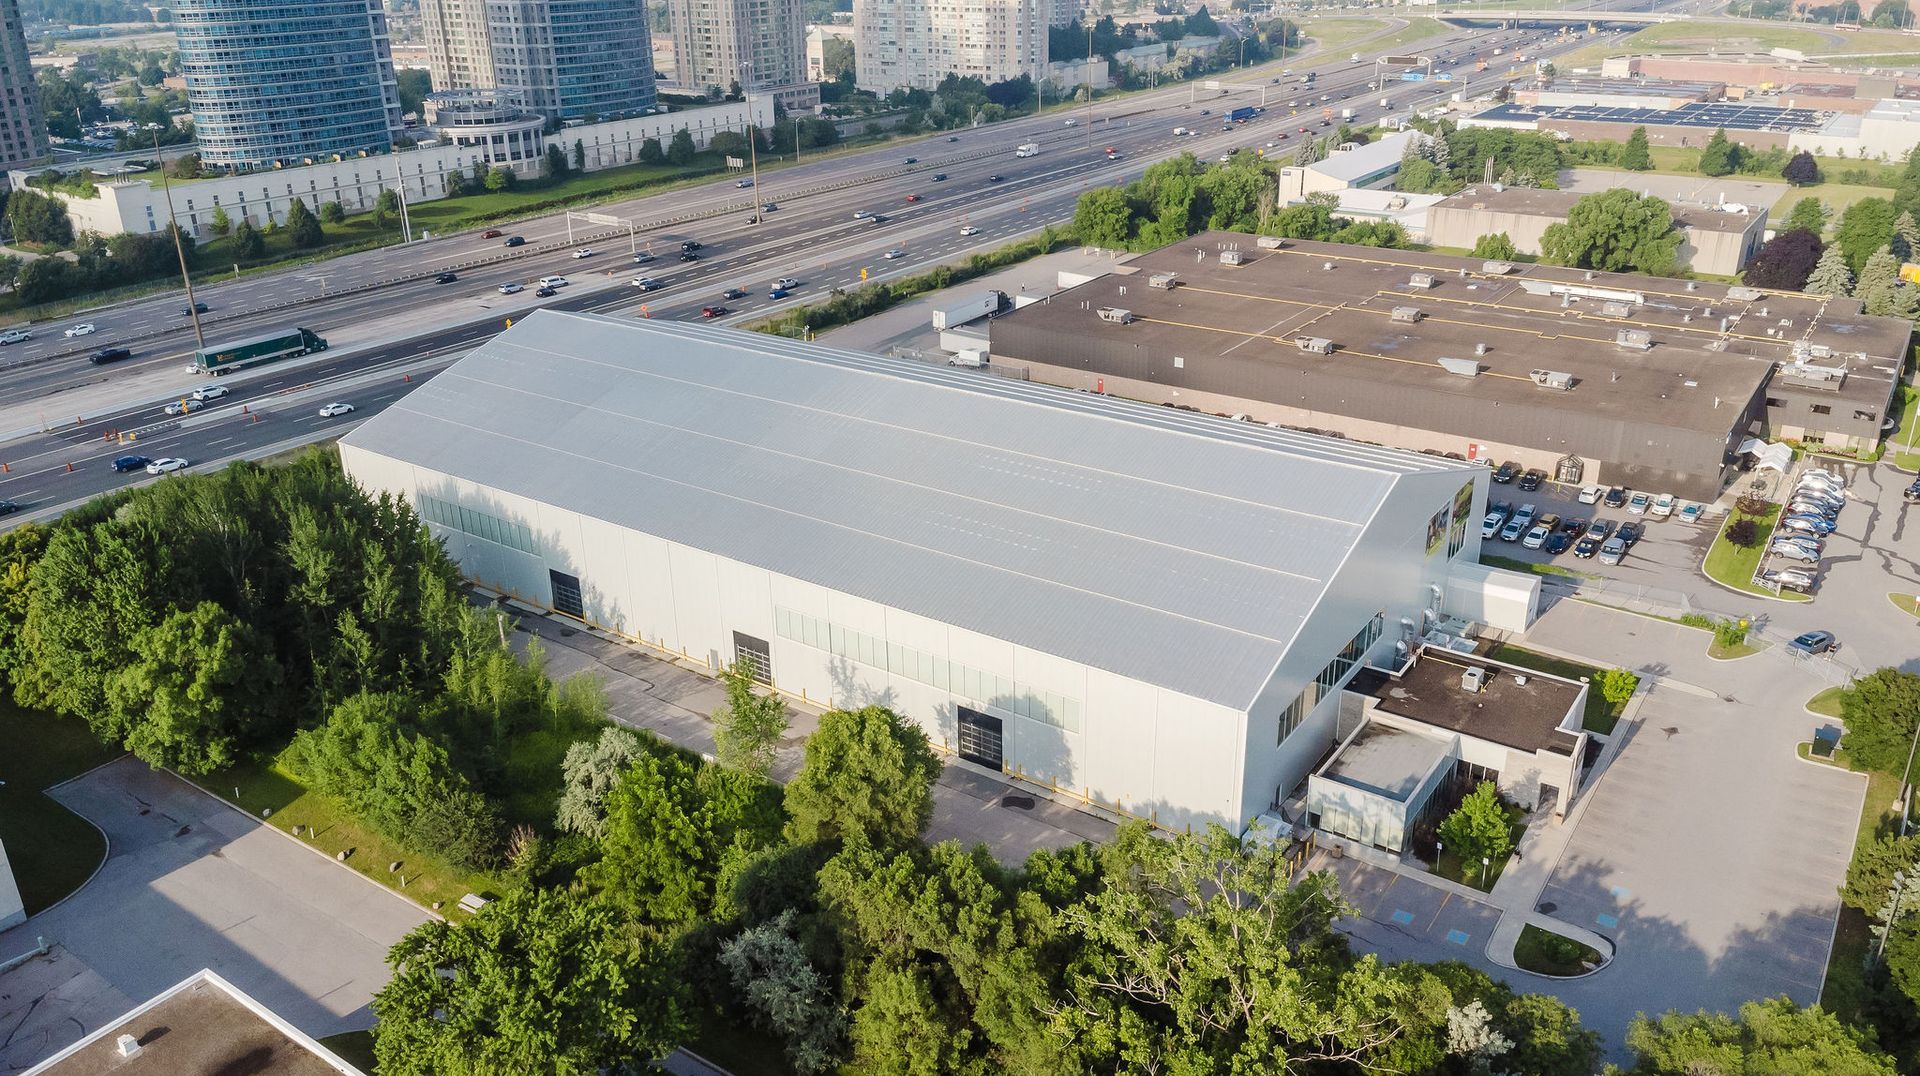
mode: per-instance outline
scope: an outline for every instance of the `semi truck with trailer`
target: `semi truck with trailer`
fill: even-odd
[[[997,290],[986,290],[939,306],[932,311],[931,324],[934,329],[943,331],[997,313],[1007,301],[1006,296]]]
[[[1257,113],[1255,108],[1251,106],[1242,106],[1231,111],[1226,118],[1229,122],[1238,123],[1243,123],[1254,118]]]
[[[325,350],[329,346],[326,340],[310,330],[296,327],[265,335],[210,346],[195,352],[194,363],[203,373],[222,374],[231,370]]]

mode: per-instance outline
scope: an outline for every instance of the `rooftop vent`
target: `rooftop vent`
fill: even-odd
[[[1484,690],[1488,676],[1488,670],[1483,667],[1473,666],[1465,669],[1461,676],[1460,685],[1462,690],[1470,694],[1477,694]]]
[[[1698,284],[1697,281],[1688,280],[1686,284],[1686,290],[1689,292],[1693,292],[1697,291]]]
[[[1322,267],[1323,271],[1332,271],[1335,267],[1335,263],[1331,261],[1323,262]]]
[[[1272,250],[1280,249],[1284,246],[1284,242],[1281,237],[1273,236],[1259,236],[1256,240],[1257,247],[1261,249]]]
[[[1572,374],[1565,372],[1536,369],[1531,371],[1529,376],[1538,387],[1564,391],[1570,390],[1573,386],[1574,380]]]
[[[1226,250],[1219,253],[1219,260],[1221,264],[1229,266],[1241,266],[1244,260],[1242,253],[1237,250]]]
[[[1429,289],[1434,287],[1436,282],[1432,273],[1412,273],[1408,283],[1409,287],[1417,289]]]
[[[1485,261],[1481,268],[1483,273],[1487,275],[1503,275],[1513,272],[1514,268],[1513,263],[1502,261]]]
[[[1726,293],[1728,300],[1749,301],[1760,299],[1765,293],[1761,290],[1756,288],[1743,286],[1731,286]]]
[[[1097,312],[1098,317],[1105,322],[1122,325],[1131,323],[1134,319],[1132,311],[1124,308],[1108,307],[1102,307]]]
[[[1628,303],[1616,301],[1607,301],[1602,304],[1601,311],[1604,316],[1616,318],[1625,318],[1631,315],[1633,309]]]
[[[1150,276],[1148,281],[1149,287],[1165,290],[1170,290],[1178,286],[1179,282],[1177,275],[1172,273],[1157,273]]]
[[[1301,337],[1296,339],[1296,345],[1299,351],[1303,352],[1330,355],[1334,350],[1334,343],[1331,339],[1316,337]]]
[[[1483,342],[1475,344],[1475,356],[1485,356],[1489,350],[1489,345]]]
[[[1391,320],[1398,323],[1417,323],[1423,316],[1419,308],[1412,306],[1397,306],[1392,309]]]
[[[1651,349],[1653,342],[1649,331],[1638,329],[1620,329],[1616,335],[1616,344],[1622,347],[1645,351]]]
[[[116,1040],[117,1051],[122,1058],[131,1058],[141,1053],[142,1047],[137,1038],[130,1034],[120,1034]]]
[[[1480,373],[1481,365],[1478,361],[1471,359],[1447,357],[1440,357],[1436,362],[1448,373],[1465,377],[1475,377]]]

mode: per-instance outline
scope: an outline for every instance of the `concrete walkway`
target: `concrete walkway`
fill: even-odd
[[[710,714],[725,705],[725,692],[703,665],[624,641],[566,619],[515,604],[508,611],[517,621],[516,642],[537,637],[545,651],[549,673],[558,680],[583,671],[598,678],[607,693],[610,717],[619,724],[653,732],[666,741],[711,757],[715,748]],[[998,861],[1011,866],[1021,864],[1034,850],[1066,848],[1083,841],[1101,842],[1111,837],[1117,826],[1107,819],[1047,798],[1043,791],[1001,780],[986,770],[949,756],[934,791],[934,814],[926,840],[984,844]],[[769,776],[782,783],[797,773],[804,759],[804,740],[817,729],[822,707],[788,697],[792,726],[778,749]]]

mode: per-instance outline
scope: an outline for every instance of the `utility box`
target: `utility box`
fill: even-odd
[[[1224,265],[1231,266],[1241,266],[1244,260],[1242,253],[1237,250],[1224,250],[1219,253],[1219,262]]]
[[[1530,377],[1537,386],[1558,391],[1569,391],[1573,386],[1573,377],[1570,373],[1540,369],[1535,369],[1530,372]]]
[[[1435,277],[1430,273],[1412,273],[1407,286],[1416,289],[1430,289],[1436,286]]]
[[[1135,319],[1131,310],[1123,308],[1109,307],[1098,308],[1097,314],[1100,319],[1108,323],[1124,325],[1130,323]]]
[[[1164,290],[1170,290],[1178,286],[1179,280],[1175,273],[1157,273],[1150,276],[1148,282],[1149,287]]]
[[[1301,337],[1296,339],[1296,346],[1300,352],[1328,355],[1333,354],[1335,345],[1333,341],[1327,338],[1313,337]]]
[[[1410,324],[1419,322],[1423,316],[1419,308],[1411,306],[1397,306],[1392,309],[1391,318],[1392,322]]]
[[[1616,301],[1607,301],[1602,304],[1601,311],[1604,316],[1618,318],[1625,318],[1630,316],[1633,308],[1627,303]]]
[[[1616,342],[1618,346],[1643,351],[1652,349],[1653,343],[1650,332],[1646,330],[1630,329],[1620,329],[1616,335]]]

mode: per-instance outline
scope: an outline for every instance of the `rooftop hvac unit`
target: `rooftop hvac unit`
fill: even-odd
[[[1484,356],[1488,353],[1489,347],[1485,342],[1475,343],[1475,356]]]
[[[1408,286],[1417,289],[1429,289],[1434,287],[1436,282],[1432,273],[1413,273],[1409,280]]]
[[[1504,261],[1485,261],[1480,269],[1485,274],[1494,276],[1503,275],[1513,272],[1515,267],[1512,263]]]
[[[1477,360],[1451,357],[1440,357],[1436,362],[1447,372],[1458,376],[1469,377],[1475,377],[1480,373],[1481,365]]]
[[[1407,204],[1406,198],[1402,195],[1397,194],[1390,197],[1387,203],[1387,209],[1392,210],[1398,210],[1406,208]]]
[[[1622,347],[1645,351],[1651,349],[1653,342],[1649,331],[1637,329],[1620,329],[1616,335],[1616,344]]]
[[[1411,306],[1397,306],[1392,309],[1391,318],[1393,322],[1412,324],[1420,321],[1423,316],[1419,308]]]
[[[1124,325],[1130,323],[1134,320],[1132,311],[1124,308],[1104,307],[1097,310],[1097,315],[1101,320],[1111,323]]]
[[[1330,355],[1334,350],[1334,343],[1331,339],[1316,337],[1301,337],[1296,339],[1296,345],[1299,351],[1303,352]]]
[[[1530,377],[1536,385],[1540,387],[1562,391],[1570,390],[1573,386],[1574,379],[1572,374],[1565,372],[1537,369],[1530,371]]]
[[[1259,236],[1256,240],[1257,247],[1261,249],[1271,250],[1280,249],[1285,246],[1282,237],[1272,236]]]
[[[1829,345],[1821,344],[1811,344],[1807,350],[1809,357],[1820,359],[1831,357],[1833,353],[1832,349]]]
[[[1157,273],[1150,276],[1148,281],[1149,287],[1165,290],[1170,290],[1178,286],[1179,282],[1177,275],[1173,273]]]
[[[1760,289],[1744,286],[1731,286],[1726,293],[1728,300],[1749,301],[1760,299],[1765,293]]]
[[[1783,367],[1783,373],[1811,385],[1836,391],[1843,385],[1847,375],[1847,368],[1839,366],[1821,366],[1802,363],[1793,363]]]
[[[1624,318],[1630,316],[1632,308],[1629,304],[1617,301],[1607,301],[1602,304],[1601,312],[1604,316],[1616,318]]]
[[[1484,689],[1488,676],[1487,668],[1475,666],[1466,668],[1462,674],[1460,684],[1462,690],[1470,694],[1477,694]]]
[[[1243,256],[1241,252],[1237,250],[1227,250],[1219,252],[1219,260],[1221,264],[1229,266],[1239,266],[1243,264]]]

